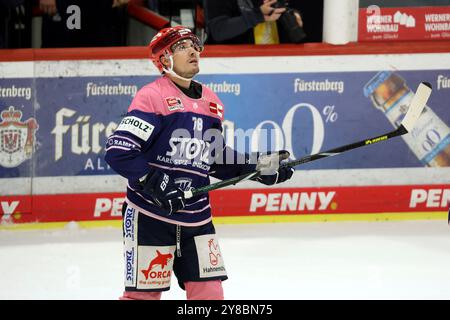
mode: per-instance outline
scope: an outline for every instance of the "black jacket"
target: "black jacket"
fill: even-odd
[[[206,0],[204,3],[206,26],[208,36],[207,43],[214,44],[222,43],[223,44],[250,44],[254,43],[253,27],[265,20],[260,10],[258,3],[263,1],[241,0]]]
[[[262,4],[264,0],[203,0],[205,18],[206,30],[208,34],[207,44],[254,44],[253,28],[259,23],[263,22],[264,18],[259,8]],[[302,0],[289,0],[289,7],[300,12],[304,23],[303,27],[307,36],[303,42],[322,42],[323,12],[323,0],[316,0],[312,1]],[[278,19],[277,24],[281,43],[288,43],[287,37],[282,29]]]

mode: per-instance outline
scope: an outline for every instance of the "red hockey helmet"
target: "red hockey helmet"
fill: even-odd
[[[200,41],[198,37],[188,28],[183,26],[178,26],[172,27],[165,28],[159,31],[152,39],[149,45],[151,56],[152,61],[162,74],[164,67],[160,60],[161,56],[168,54],[173,54],[172,46],[179,41],[184,39],[188,39],[192,40],[197,51],[201,52],[203,50],[203,46]]]

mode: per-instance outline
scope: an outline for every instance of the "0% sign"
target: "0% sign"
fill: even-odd
[[[324,116],[325,120],[326,123],[331,122],[335,122],[338,118],[338,114],[335,110],[334,111],[335,107],[334,105],[328,105],[323,108],[322,113],[325,117]]]

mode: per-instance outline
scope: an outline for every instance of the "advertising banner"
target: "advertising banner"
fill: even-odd
[[[392,130],[399,124],[395,120],[407,110],[400,110],[401,106],[407,107],[411,95],[421,81],[432,80],[438,85],[429,102],[430,119],[435,127],[427,129],[416,143],[400,139],[394,141],[304,165],[303,169],[337,169],[418,167],[450,165],[448,150],[441,163],[432,164],[433,155],[449,149],[450,138],[448,126],[450,118],[446,101],[450,94],[450,78],[447,70],[427,71],[321,73],[295,74],[261,74],[255,82],[255,75],[241,75],[199,76],[198,80],[217,91],[227,91],[218,93],[224,104],[227,121],[224,125],[228,144],[242,152],[287,149],[295,159]],[[2,145],[0,178],[29,176],[32,168],[31,149],[35,149],[33,172],[35,177],[115,174],[103,160],[106,139],[116,128],[137,90],[156,78],[152,77],[120,77],[119,79],[80,77],[61,79],[40,78],[36,80],[36,108],[34,115],[30,101],[15,103],[2,103]],[[378,93],[384,86],[395,86],[388,102],[379,100]],[[240,137],[248,138],[245,145]],[[386,160],[386,154],[393,155]],[[262,88],[271,88],[262,92]],[[259,132],[252,129],[264,129]]]
[[[0,194],[0,224],[5,223],[11,223],[14,221],[21,221],[17,217],[17,212],[24,212],[30,215],[32,211],[32,179],[35,161],[33,157],[38,143],[36,136],[39,126],[35,116],[34,101],[33,79],[0,79],[0,181],[2,191]],[[12,186],[8,184],[9,178],[18,178]],[[5,198],[7,194],[16,195],[9,202],[9,198]],[[16,218],[13,219],[13,214],[16,214]]]
[[[236,217],[291,216],[305,216],[324,215],[323,220],[327,220],[326,215],[347,214],[352,214],[356,215],[367,214],[387,213],[392,215],[404,213],[426,212],[430,214],[442,212],[447,210],[450,202],[450,186],[446,185],[380,186],[297,188],[232,189],[211,191],[210,198],[213,216],[222,218],[231,217]],[[53,222],[76,221],[99,221],[121,219],[121,210],[125,197],[123,193],[91,193],[72,195],[67,194],[51,195],[33,195],[33,213],[28,212],[29,204],[23,196],[2,197],[2,206],[9,205],[13,210],[13,214],[4,214],[1,223],[6,224],[14,222]],[[356,191],[359,197],[354,197]]]
[[[450,202],[450,114],[448,106],[450,99],[450,73],[445,58],[441,64],[437,62],[426,69],[412,67],[394,70],[390,68],[382,69],[371,66],[372,56],[365,56],[367,69],[344,65],[343,70],[336,70],[333,64],[319,64],[318,71],[297,70],[260,73],[215,73],[213,68],[195,78],[217,93],[225,108],[224,132],[227,144],[242,152],[287,149],[292,160],[391,131],[398,126],[419,83],[426,80],[433,85],[434,91],[414,131],[410,134],[389,141],[302,165],[288,184],[264,189],[254,181],[245,188],[221,190],[210,193],[214,216],[302,215],[309,214],[444,211]],[[35,78],[0,78],[0,183],[0,212],[3,222],[40,222],[119,219],[126,185],[104,160],[106,138],[113,133],[137,91],[146,84],[156,79],[157,75],[135,75],[131,73],[106,75],[74,74],[66,77],[41,75]],[[415,55],[407,55],[413,65]],[[276,65],[280,62],[273,59],[272,64]]]
[[[446,40],[450,39],[450,6],[448,3],[436,1],[372,1],[368,4],[360,3],[359,16],[358,37],[358,41],[384,41],[415,40]]]

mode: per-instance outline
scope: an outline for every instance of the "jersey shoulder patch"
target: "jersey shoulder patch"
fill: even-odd
[[[151,135],[155,127],[151,124],[140,118],[133,116],[128,116],[123,118],[116,130],[117,131],[123,131],[128,132],[141,139],[147,141]]]

